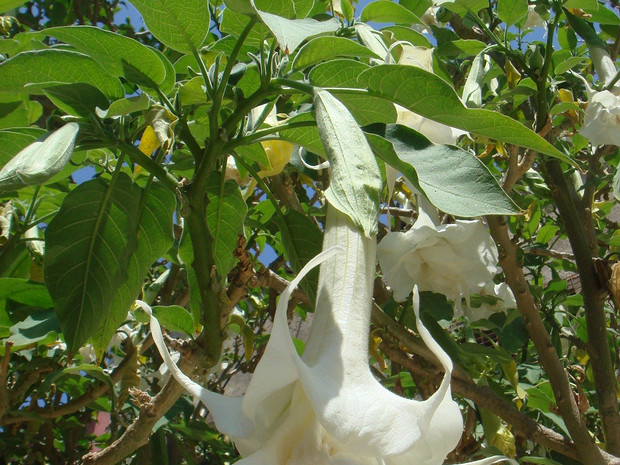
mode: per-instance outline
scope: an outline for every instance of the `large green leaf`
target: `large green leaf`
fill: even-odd
[[[330,91],[348,108],[360,126],[364,126],[375,122],[392,123],[396,121],[396,110],[393,104],[379,97],[362,94],[339,93],[335,88]],[[359,86],[358,78],[361,73],[370,67],[367,64],[349,59],[335,59],[320,64],[313,68],[309,75],[310,82],[314,85],[320,87],[331,87],[354,88]]]
[[[325,60],[339,56],[354,57],[365,57],[383,59],[364,46],[347,38],[326,36],[328,37],[318,37],[311,40],[300,49],[294,60],[293,66],[295,70],[300,70]]]
[[[280,231],[282,243],[286,252],[287,259],[295,272],[299,272],[308,261],[317,255],[321,250],[322,234],[318,226],[314,223],[304,214],[295,210],[289,210],[283,217],[276,215],[274,219]],[[315,268],[301,281],[300,285],[313,305],[316,300],[319,270]]]
[[[465,107],[452,87],[445,81],[434,74],[417,67],[402,65],[380,65],[371,68],[361,74],[360,83],[369,89],[370,93],[393,101],[423,116],[447,125],[498,140],[532,149],[575,166],[575,162],[531,130],[512,118],[497,112],[483,109],[469,109]]]
[[[44,309],[50,308],[54,305],[46,287],[42,284],[24,279],[4,277],[0,279],[0,298],[12,300],[31,307],[36,307]]]
[[[88,117],[90,113],[95,113],[97,108],[104,109],[108,107],[108,99],[100,90],[90,84],[80,83],[74,83],[72,84],[59,84],[44,88],[43,91],[50,100],[61,110],[70,115]]]
[[[53,37],[73,46],[76,50],[92,57],[110,74],[118,77],[122,76],[130,80],[132,76],[125,64],[129,64],[155,84],[159,86],[164,83],[166,76],[166,70],[162,61],[154,50],[133,39],[97,27],[87,26],[68,26],[66,27],[57,27],[44,30],[45,35]],[[135,82],[140,85],[144,85],[144,82]]]
[[[386,130],[385,139],[377,135],[367,134],[367,138],[376,154],[386,162],[398,170],[420,189],[437,208],[452,215],[464,217],[518,213],[519,209],[506,194],[486,167],[479,159],[472,154],[454,146],[436,145],[414,130],[402,125],[389,125]]]
[[[31,185],[43,184],[61,171],[70,158],[73,151],[79,127],[77,123],[69,123],[50,134],[32,143],[22,150],[0,169],[0,192],[13,191]]]
[[[500,20],[501,20],[509,26],[517,23],[528,14],[528,4],[527,0],[498,0],[497,7],[497,14]]]
[[[45,280],[69,348],[75,350],[97,333],[96,343],[100,353],[105,336],[112,335],[116,329],[115,323],[120,323],[125,318],[132,301],[136,298],[149,265],[167,250],[167,245],[171,244],[170,228],[166,231],[166,224],[170,225],[174,202],[167,190],[151,186],[145,205],[141,209],[141,198],[144,191],[131,181],[128,176],[121,174],[114,184],[110,185],[100,178],[81,184],[66,197],[57,216],[50,222],[46,232]]]
[[[204,0],[131,0],[131,2],[141,14],[147,27],[152,34],[165,45],[175,50],[185,53],[190,53],[201,46],[208,33],[210,25],[210,18],[208,6],[208,2]]]
[[[98,88],[107,96],[113,98],[119,98],[124,96],[124,90],[119,80],[115,77],[108,74],[102,66],[93,59],[81,53],[66,50],[54,49],[40,50],[23,52],[0,64],[0,92],[17,93],[43,94],[43,88],[53,84],[84,83],[90,84]]]
[[[149,269],[154,262],[166,254],[173,244],[172,233],[172,218],[176,205],[175,195],[160,182],[152,182],[146,192],[133,186],[137,193],[138,197],[146,195],[146,200],[143,207],[138,210],[138,229],[133,234],[137,241],[137,249],[128,257],[127,279],[121,284],[115,294],[109,314],[102,320],[100,328],[92,338],[96,354],[100,359],[117,329],[127,317],[127,312],[140,292]]]
[[[369,3],[363,10],[360,18],[364,22],[394,23],[399,24],[422,24],[422,22],[418,16],[401,4],[392,2],[391,0],[380,0]]]
[[[327,91],[320,90],[315,93],[314,100],[317,125],[331,168],[331,178],[330,185],[325,194],[327,199],[333,207],[348,215],[357,226],[370,238],[377,229],[379,195],[381,188],[381,178],[377,162],[365,137],[352,115],[343,104]]]
[[[235,258],[233,253],[237,246],[239,234],[243,234],[243,226],[247,208],[240,191],[238,184],[232,180],[221,182],[219,173],[214,172],[210,178],[207,187],[207,191],[209,195],[209,201],[206,212],[207,222],[213,241],[213,253],[217,272],[222,276],[226,276],[235,264]]]
[[[280,137],[284,140],[294,143],[303,147],[309,151],[325,158],[326,156],[324,147],[318,129],[314,126],[308,126],[293,129],[283,130],[280,133]],[[303,122],[316,122],[313,113],[301,113],[289,119],[286,123]]]
[[[22,0],[0,0],[0,13],[3,13],[7,11],[18,7],[26,3],[26,1]]]

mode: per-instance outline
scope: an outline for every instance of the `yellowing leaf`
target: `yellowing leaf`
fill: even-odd
[[[154,150],[160,147],[159,141],[152,126],[148,125],[143,134],[139,146],[139,150],[146,155],[151,155]]]
[[[267,155],[271,166],[258,172],[259,177],[264,177],[273,176],[282,172],[287,163],[289,162],[293,152],[294,145],[288,142],[277,140],[269,140],[261,143]]]
[[[507,59],[505,67],[505,73],[507,77],[507,82],[510,89],[512,89],[517,85],[521,78],[521,75],[511,62],[511,61]]]

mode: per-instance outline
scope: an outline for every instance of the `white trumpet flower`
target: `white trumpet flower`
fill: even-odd
[[[417,315],[418,295],[414,289],[414,304],[419,334],[444,367],[445,375],[438,390],[425,401],[405,399],[385,389],[371,374],[368,363],[368,344],[373,282],[375,271],[375,237],[369,238],[358,230],[348,216],[329,206],[323,252],[309,262],[282,294],[278,303],[270,339],[244,396],[231,398],[207,390],[191,380],[174,364],[164,343],[159,322],[151,315],[151,329],[155,343],[174,377],[193,395],[199,397],[210,410],[219,430],[231,437],[243,457],[239,465],[440,465],[459,440],[462,432],[462,417],[457,403],[451,398],[450,385],[452,362],[426,329]],[[315,318],[302,356],[297,355],[287,324],[287,306],[290,295],[309,270],[320,263],[321,267]],[[489,465],[508,458],[491,457],[473,464]],[[149,314],[148,304],[137,302]]]
[[[461,297],[468,299],[470,294],[479,292],[491,281],[497,272],[498,256],[497,248],[481,221],[456,220],[457,223],[437,226],[421,208],[418,219],[407,232],[390,232],[382,240],[378,248],[378,257],[386,282],[392,288],[395,301],[405,301],[415,283],[422,290],[444,294],[455,302],[456,306],[460,308]]]

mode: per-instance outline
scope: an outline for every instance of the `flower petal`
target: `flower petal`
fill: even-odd
[[[150,327],[153,339],[166,365],[177,381],[192,395],[198,397],[209,408],[220,431],[233,437],[247,437],[253,432],[254,428],[252,421],[244,415],[241,409],[241,397],[229,397],[207,390],[192,380],[181,371],[173,360],[165,344],[159,322],[153,315],[150,306],[144,302],[136,300],[137,304],[150,316]]]

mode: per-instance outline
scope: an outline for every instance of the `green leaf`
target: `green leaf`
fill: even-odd
[[[348,215],[357,226],[370,238],[376,232],[378,217],[378,206],[381,187],[381,178],[378,166],[368,142],[352,115],[343,104],[327,91],[319,90],[314,95],[315,112],[318,129],[331,167],[331,183],[325,194],[330,204],[340,211]]]
[[[427,37],[420,33],[409,27],[394,25],[396,26],[389,26],[380,30],[384,33],[387,32],[392,34],[395,41],[405,41],[410,43],[415,46],[421,46],[426,48],[430,48],[433,46],[430,42]]]
[[[419,17],[402,5],[393,2],[389,0],[379,0],[370,3],[364,8],[361,14],[361,22],[368,22],[391,23],[402,24],[423,24]]]
[[[172,217],[177,204],[174,194],[160,182],[153,182],[145,189],[137,189],[132,185],[138,197],[146,195],[146,201],[143,207],[139,209],[136,218],[139,222],[137,230],[132,233],[138,245],[135,251],[128,259],[127,278],[118,289],[115,294],[110,313],[103,319],[99,329],[92,339],[94,348],[98,358],[102,356],[116,330],[127,317],[127,313],[143,286],[145,277],[153,263],[166,254],[173,245],[172,230]]]
[[[571,57],[567,59],[560,62],[554,69],[554,73],[557,75],[562,74],[579,65],[586,63],[589,60],[585,57]]]
[[[100,353],[118,326],[125,318],[130,305],[137,296],[148,267],[170,247],[170,228],[174,199],[171,193],[157,183],[152,183],[143,209],[141,209],[141,198],[144,192],[125,175],[121,174],[113,185],[109,185],[102,179],[97,179],[80,184],[66,197],[57,216],[50,222],[46,232],[45,279],[70,350],[76,350],[90,337],[96,335],[96,348]]]
[[[0,165],[6,164],[9,160],[23,149],[47,133],[42,129],[34,127],[19,127],[14,128],[4,129],[0,130],[0,140],[2,140],[3,148],[2,153],[0,156]]]
[[[108,99],[99,89],[89,84],[81,83],[74,83],[72,84],[60,84],[44,88],[43,91],[52,102],[62,111],[70,115],[88,117],[89,114],[96,112],[96,108],[108,108]]]
[[[12,350],[17,351],[36,343],[49,343],[55,341],[60,331],[58,320],[53,310],[48,310],[36,311],[31,314],[24,320],[11,327],[11,336],[7,339],[13,343]],[[2,344],[2,349],[4,353],[4,344]]]
[[[351,59],[335,59],[320,64],[314,67],[309,74],[309,79],[312,84],[319,87],[338,87],[353,88],[360,87],[358,80],[359,75],[371,66],[362,62]]]
[[[504,192],[488,169],[472,154],[453,146],[433,144],[420,134],[406,126],[398,125],[388,125],[385,139],[372,134],[366,135],[375,153],[387,163],[398,170],[427,196],[431,203],[444,212],[457,216],[468,217],[487,215],[511,215],[519,212],[518,208]]]
[[[477,55],[483,51],[488,46],[483,42],[472,39],[457,39],[459,40],[448,41],[437,47],[436,53],[442,56],[450,58],[464,58]]]
[[[125,98],[117,100],[111,103],[107,110],[100,109],[96,111],[97,115],[101,118],[112,118],[120,116],[125,116],[132,113],[145,110],[149,108],[150,101],[146,94],[143,93],[138,96]]]
[[[258,11],[258,14],[263,23],[267,26],[276,39],[281,48],[289,53],[293,53],[304,41],[317,36],[333,33],[339,29],[340,25],[339,21],[334,18],[322,22],[312,19],[288,19],[266,12]]]
[[[280,131],[280,137],[284,140],[297,144],[316,154],[326,158],[325,151],[318,129],[312,126]],[[301,113],[289,119],[287,123],[306,121],[315,121],[314,115],[311,113]]]
[[[166,70],[161,60],[154,50],[133,39],[94,26],[67,26],[65,27],[57,27],[43,30],[45,35],[56,38],[74,47],[77,51],[90,56],[98,62],[110,75],[118,77],[123,76],[131,81],[131,77],[123,65],[124,63],[128,63],[143,74],[151,81],[159,86],[166,80]],[[144,85],[146,83],[133,81],[140,85]]]
[[[300,271],[306,263],[321,251],[322,234],[317,225],[302,213],[291,209],[283,217],[276,215],[274,219],[280,231],[282,243],[286,252],[287,259],[296,273]],[[316,300],[319,270],[315,268],[301,281],[300,285],[308,297],[308,298],[313,305]]]
[[[140,12],[149,31],[166,46],[183,53],[191,53],[202,45],[209,31],[210,21],[208,2],[203,0],[130,0],[134,7]]]
[[[497,5],[497,14],[500,20],[510,26],[516,24],[528,14],[528,4],[527,0],[498,0]]]
[[[29,100],[26,95],[0,95],[3,101],[0,101],[0,128],[26,127],[38,120],[42,113],[42,105],[38,102]]]
[[[23,0],[0,0],[0,13],[3,13],[8,11],[9,10],[19,7],[27,2]]]
[[[186,309],[177,305],[173,305],[171,306],[156,306],[152,307],[152,311],[155,317],[159,320],[160,324],[170,330],[181,332],[190,336],[194,335],[194,326],[192,316]]]
[[[0,191],[13,191],[31,185],[35,185],[44,183],[60,172],[68,161],[73,151],[79,127],[76,123],[69,123],[64,126],[27,146],[0,169]]]
[[[0,298],[5,299],[9,299],[22,304],[32,307],[47,309],[53,306],[52,300],[46,287],[42,284],[24,279],[4,277],[0,279]]]
[[[98,88],[107,96],[113,98],[119,98],[124,96],[124,90],[119,80],[115,77],[109,75],[102,66],[93,59],[81,53],[66,50],[54,49],[23,52],[0,64],[0,74],[2,78],[0,82],[0,92],[15,93],[43,94],[43,88],[48,87],[52,84],[86,83]]]
[[[483,109],[467,109],[449,84],[437,76],[420,68],[412,66],[390,64],[375,66],[362,73],[360,77],[360,83],[368,88],[371,94],[391,100],[422,116],[444,124],[494,139],[532,149],[575,166],[575,162],[538,135],[517,121],[500,113]]]
[[[301,48],[294,60],[293,67],[296,70],[302,70],[312,65],[338,56],[357,57],[365,57],[383,59],[367,48],[360,44],[349,39],[341,37],[318,37],[310,41]]]
[[[243,226],[247,208],[238,185],[232,180],[221,181],[220,173],[214,171],[209,179],[207,190],[209,197],[206,214],[207,222],[213,241],[213,253],[215,261],[216,269],[220,276],[226,276],[233,267],[236,259],[233,254],[237,246],[239,235],[243,233]]]

